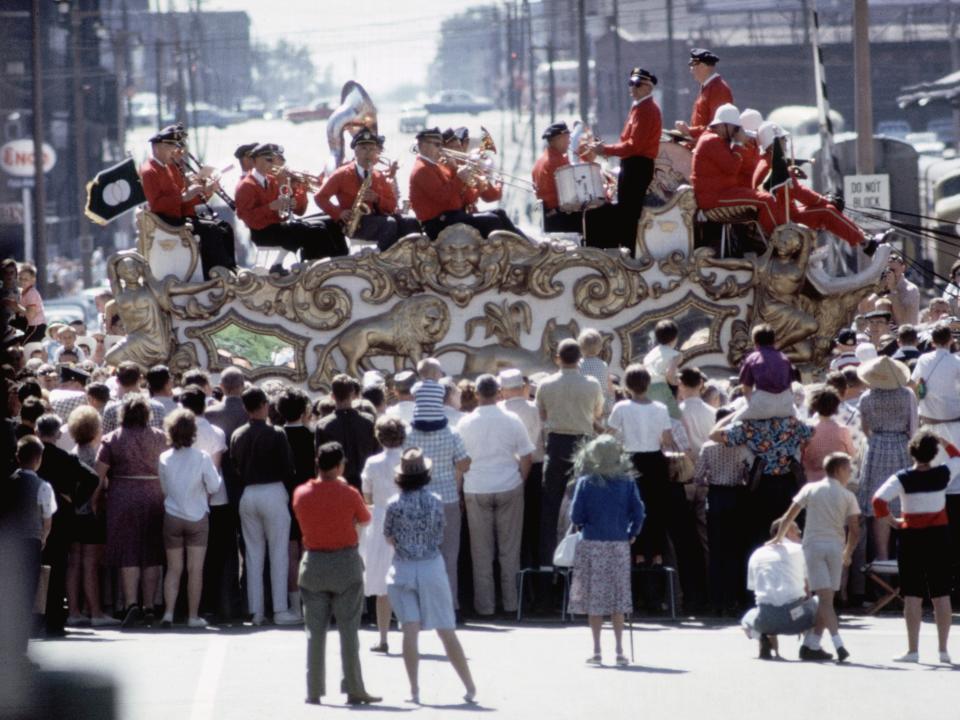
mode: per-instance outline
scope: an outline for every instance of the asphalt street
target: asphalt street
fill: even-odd
[[[906,649],[902,619],[892,616],[880,618],[846,618],[842,631],[852,656],[844,666],[798,662],[796,637],[780,639],[785,663],[756,660],[757,649],[735,624],[637,624],[634,628],[635,664],[626,668],[613,667],[613,634],[604,630],[604,667],[591,667],[584,663],[592,648],[586,624],[471,624],[459,631],[478,687],[478,706],[462,703],[463,690],[434,633],[421,636],[421,707],[405,702],[409,694],[400,651],[400,634],[392,631],[390,656],[370,653],[376,633],[364,629],[361,638],[363,671],[368,692],[384,696],[381,704],[353,710],[339,693],[325,697],[321,708],[303,704],[306,637],[300,628],[269,629],[237,628],[223,630],[113,631],[74,630],[63,640],[33,642],[30,656],[44,669],[93,671],[114,680],[117,718],[144,720],[186,720],[342,717],[353,711],[376,717],[396,717],[397,712],[426,720],[479,713],[506,718],[698,718],[852,718],[957,718],[957,668],[937,664],[935,630],[927,619],[921,634],[921,663],[906,667],[890,660]],[[337,634],[332,630],[328,644],[328,687],[336,690],[340,676]],[[954,657],[960,659],[960,647],[954,639]]]

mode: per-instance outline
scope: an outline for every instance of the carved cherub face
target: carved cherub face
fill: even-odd
[[[802,247],[803,239],[800,233],[790,230],[783,230],[774,234],[772,241],[774,250],[777,255],[784,258],[788,258],[799,252]]]
[[[120,261],[117,267],[117,277],[128,285],[134,285],[139,283],[141,273],[138,262],[129,256]]]
[[[481,256],[481,250],[479,240],[467,233],[459,233],[444,237],[436,243],[436,249],[442,272],[454,278],[463,279],[478,273]]]

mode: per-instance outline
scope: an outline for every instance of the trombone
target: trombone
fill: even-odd
[[[290,181],[302,185],[310,193],[315,193],[319,191],[323,184],[324,180],[323,174],[317,175],[301,171],[297,171],[285,168],[283,169],[287,174]]]

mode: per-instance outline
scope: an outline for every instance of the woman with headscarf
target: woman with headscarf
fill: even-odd
[[[622,638],[625,615],[632,612],[631,567],[630,546],[641,530],[644,518],[644,507],[632,475],[632,468],[618,441],[612,435],[601,435],[584,446],[575,456],[574,469],[578,478],[571,510],[571,523],[580,529],[582,536],[576,547],[570,598],[570,612],[587,615],[593,638],[593,653],[586,662],[596,665],[602,664],[600,633],[604,617],[611,616],[616,642],[616,665],[625,667],[630,662],[623,653]]]

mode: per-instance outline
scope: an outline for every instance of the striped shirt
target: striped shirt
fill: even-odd
[[[419,382],[413,387],[412,392],[415,399],[415,406],[413,416],[414,421],[432,422],[445,421],[446,417],[443,408],[445,390],[436,380],[424,380]]]
[[[888,478],[875,493],[872,502],[875,516],[880,519],[890,514],[889,504],[894,498],[900,497],[903,514],[903,529],[917,529],[948,525],[948,518],[945,506],[945,492],[952,475],[960,471],[960,452],[952,445],[948,445],[946,449],[950,457],[946,463],[926,470],[905,469]]]

